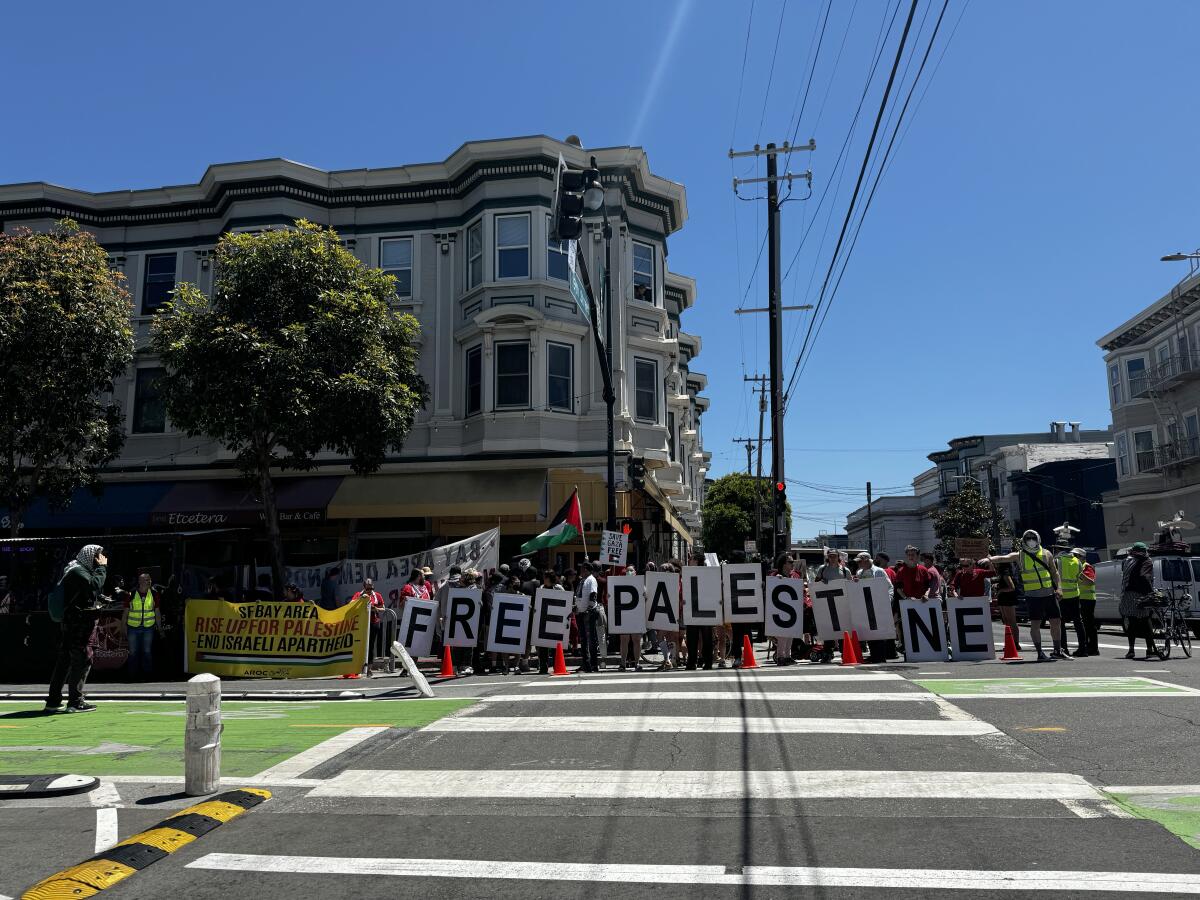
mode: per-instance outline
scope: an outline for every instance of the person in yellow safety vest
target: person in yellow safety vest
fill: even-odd
[[[1087,655],[1098,656],[1098,636],[1095,618],[1096,600],[1096,569],[1087,561],[1086,552],[1080,548],[1074,548],[1071,553],[1080,560],[1079,587],[1080,593],[1079,600],[1081,620],[1084,627],[1084,636],[1080,640],[1080,649],[1075,652],[1077,656],[1083,655],[1080,650],[1087,650]]]
[[[148,573],[141,573],[138,577],[137,587],[130,597],[125,617],[126,631],[129,648],[128,671],[132,677],[151,676],[153,672],[153,640],[159,624],[158,605],[152,589],[151,578]]]
[[[1026,530],[1023,535],[1018,549],[1006,555],[984,557],[977,563],[982,567],[1006,562],[1013,563],[1020,573],[1030,621],[1030,635],[1037,653],[1037,663],[1072,658],[1061,647],[1061,619],[1058,604],[1062,596],[1058,566],[1051,552],[1042,546],[1040,536],[1035,530]],[[1053,646],[1052,655],[1046,655],[1042,649],[1040,625],[1049,620]]]
[[[1063,624],[1061,640],[1063,651],[1070,653],[1065,625],[1069,622],[1074,624],[1078,647],[1072,656],[1079,657],[1088,656],[1086,635],[1080,615],[1080,576],[1082,569],[1082,563],[1071,551],[1059,555],[1057,560],[1060,574],[1061,592],[1060,610]]]

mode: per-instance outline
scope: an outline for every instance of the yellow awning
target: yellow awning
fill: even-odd
[[[346,476],[328,506],[328,518],[364,518],[462,516],[538,515],[542,508],[546,477],[546,469],[466,471],[358,476]]]

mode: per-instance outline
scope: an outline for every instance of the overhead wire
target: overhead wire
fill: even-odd
[[[793,382],[809,343],[816,317],[824,300],[824,296],[833,274],[856,208],[856,204],[866,175],[879,131],[903,56],[905,46],[918,5],[919,0],[912,0],[903,31],[901,35],[896,54],[874,123],[869,141],[844,220],[822,286],[814,314],[809,321],[809,327],[788,384]],[[788,391],[784,391],[784,408],[786,412]]]

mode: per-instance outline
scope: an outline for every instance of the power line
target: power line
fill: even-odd
[[[760,141],[768,102],[773,80],[773,75],[782,31],[782,27],[788,3],[788,0],[783,0],[780,15],[775,43],[769,71],[767,86],[764,95],[764,99],[760,121],[756,138],[756,142]]]
[[[824,295],[834,271],[847,232],[850,226],[858,197],[869,165],[871,156],[879,130],[903,55],[904,50],[918,4],[918,0],[912,0],[910,8],[897,50],[888,81],[883,94],[869,141],[855,186],[823,284],[817,305],[818,310],[824,301]],[[816,311],[809,321],[809,328],[789,380],[789,389],[785,393],[785,408],[787,395],[808,345],[816,318]]]

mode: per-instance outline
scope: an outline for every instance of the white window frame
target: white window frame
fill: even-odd
[[[659,380],[658,371],[659,367],[658,360],[651,358],[633,356],[634,377],[632,384],[634,393],[633,400],[633,410],[635,421],[651,424],[658,424],[660,414],[658,394]],[[652,367],[652,381],[653,389],[651,393],[654,402],[653,417],[647,418],[639,415],[638,396],[642,391],[639,385],[639,371],[643,363]]]
[[[417,242],[415,236],[411,235],[380,237],[378,250],[379,256],[379,269],[388,274],[394,274],[399,271],[403,271],[405,267],[396,267],[388,268],[384,266],[384,245],[393,242],[407,241],[410,249],[410,260],[407,268],[408,272],[409,288],[408,293],[400,293],[399,279],[397,279],[397,291],[396,295],[398,299],[409,300],[414,297],[414,289],[416,274],[416,256]]]
[[[1118,477],[1129,477],[1133,472],[1129,451],[1130,447],[1128,436],[1126,432],[1122,431],[1115,436],[1117,471]]]
[[[515,339],[511,340],[496,340],[493,344],[493,410],[508,410],[529,409],[532,401],[532,364],[531,343],[528,339]],[[525,402],[521,404],[506,404],[502,405],[499,401],[499,380],[500,374],[498,370],[500,354],[500,347],[520,345],[526,349],[526,393]]]
[[[546,228],[546,245],[547,249],[545,262],[546,270],[546,279],[565,282],[569,281],[569,264],[567,246],[567,241],[556,240],[551,237],[552,226],[551,218],[548,214],[545,218]],[[553,255],[561,256],[566,274],[561,278],[552,274],[550,262]]]
[[[139,284],[139,303],[138,308],[142,316],[152,316],[167,303],[172,301],[170,296],[152,310],[145,310],[147,280],[148,274],[148,265],[150,257],[160,257],[171,255],[174,260],[174,266],[172,286],[172,290],[178,287],[180,282],[180,258],[182,254],[178,250],[149,252],[142,254]]]
[[[657,253],[655,245],[651,243],[634,239],[632,243],[631,256],[631,269],[632,287],[635,293],[638,285],[638,278],[640,274],[637,268],[637,247],[643,247],[650,251],[650,263],[649,282],[650,303],[657,305]]]
[[[482,414],[484,401],[484,374],[482,369],[483,355],[483,347],[481,343],[467,348],[464,354],[463,370],[464,384],[464,417]],[[470,368],[472,355],[478,359],[479,371],[479,404],[474,410],[470,408]]]
[[[570,343],[548,340],[545,345],[546,367],[546,408],[551,411],[575,413],[575,346]],[[561,379],[562,375],[551,375],[552,350],[565,349],[568,354],[568,381],[567,406],[557,406],[553,404],[550,386],[552,376]]]
[[[507,280],[530,280],[532,273],[531,261],[532,238],[532,226],[531,215],[527,212],[513,213],[498,214],[493,217],[494,253],[494,269],[496,281]],[[525,219],[526,229],[526,239],[524,244],[515,244],[502,247],[500,243],[500,222],[504,219],[515,219],[520,218]],[[526,265],[524,274],[502,276],[500,265],[500,251],[515,251],[523,248],[525,252]]]
[[[1128,430],[1131,437],[1130,441],[1135,472],[1140,475],[1145,473],[1140,463],[1139,457],[1139,453],[1145,453],[1145,450],[1139,451],[1137,447],[1137,437],[1142,434],[1149,434],[1151,437],[1151,442],[1150,451],[1153,457],[1153,452],[1157,445],[1157,440],[1156,429],[1153,426]]]
[[[1132,403],[1134,396],[1134,378],[1129,369],[1129,363],[1140,360],[1143,366],[1142,373],[1143,380],[1148,384],[1150,376],[1150,369],[1151,365],[1150,360],[1147,354],[1139,354],[1141,355],[1126,357],[1123,361],[1123,374],[1127,387],[1127,392]]]
[[[465,269],[464,278],[467,290],[469,291],[484,283],[485,279],[484,263],[485,253],[485,238],[482,218],[467,226],[465,234]],[[472,255],[471,248],[471,238],[472,232],[478,232],[478,253]],[[472,265],[477,259],[479,263],[479,273],[477,281],[472,279]]]
[[[1108,379],[1109,381],[1110,403],[1113,409],[1123,404],[1124,393],[1122,370],[1119,360],[1109,364]]]
[[[1200,436],[1200,409],[1196,408],[1192,409],[1183,413],[1183,436],[1186,438]],[[1196,428],[1194,433],[1189,433],[1187,426],[1189,420],[1196,422]]]

